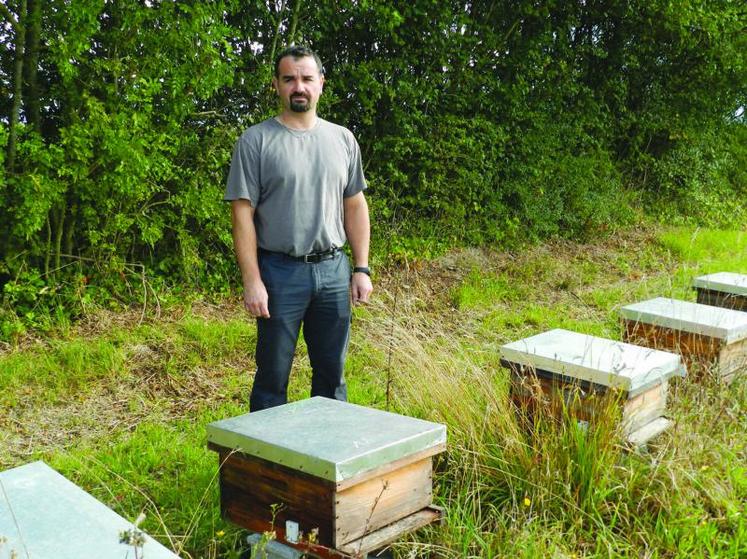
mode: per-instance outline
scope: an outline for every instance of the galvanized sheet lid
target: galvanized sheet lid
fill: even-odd
[[[730,343],[747,338],[747,313],[735,310],[667,298],[660,297],[623,307],[620,311],[622,316],[628,320],[639,322],[712,337]]]
[[[446,426],[439,424],[322,397],[316,397],[211,423],[207,427],[208,441],[223,447],[238,450],[245,454],[258,457],[335,482],[339,482],[405,457],[444,444],[446,440]]]
[[[693,280],[693,287],[711,290],[736,295],[747,296],[747,275],[729,272],[720,272],[698,277]]]
[[[555,329],[504,345],[501,349],[503,358],[510,362],[589,382],[625,390],[632,396],[672,376],[684,376],[686,371],[680,356],[675,354],[561,329]]]
[[[35,462],[0,473],[0,535],[8,539],[0,549],[0,556],[5,557],[2,553],[15,551],[19,559],[31,558],[78,559],[121,559],[134,556],[134,549],[130,546],[119,543],[121,531],[132,529],[133,525],[57,472],[42,462]],[[178,559],[177,555],[146,535],[144,545],[139,551],[146,559]]]

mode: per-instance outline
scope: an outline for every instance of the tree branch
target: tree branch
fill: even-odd
[[[283,12],[285,11],[285,7],[287,3],[287,0],[281,1],[278,8],[275,33],[273,38],[271,50],[269,60],[269,64],[273,66],[277,48],[277,46],[283,20]]]
[[[298,42],[296,38],[297,25],[298,23],[300,8],[303,0],[295,0],[293,7],[290,27],[289,34],[289,44],[297,44]]]
[[[18,21],[8,7],[4,3],[0,2],[0,11],[11,24],[15,32],[17,33],[19,29],[19,25]]]

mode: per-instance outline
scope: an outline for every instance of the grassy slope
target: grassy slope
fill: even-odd
[[[449,452],[437,463],[437,497],[448,513],[445,527],[420,532],[417,539],[397,545],[406,557],[747,557],[747,382],[743,379],[728,388],[709,382],[700,385],[687,380],[673,387],[671,412],[677,426],[642,453],[627,453],[618,445],[612,422],[602,422],[585,436],[568,423],[541,422],[530,435],[519,430],[507,401],[506,374],[497,361],[500,344],[558,326],[618,339],[618,307],[658,294],[694,300],[689,284],[693,275],[723,270],[747,272],[747,233],[677,229],[650,236],[630,233],[590,245],[555,242],[515,254],[468,251],[451,254],[436,262],[405,265],[379,275],[375,302],[357,311],[347,372],[351,401],[444,422],[449,428]],[[0,469],[42,458],[128,519],[146,510],[145,530],[188,557],[237,557],[240,532],[219,519],[215,456],[205,449],[204,426],[208,421],[246,412],[255,330],[230,301],[224,307],[198,306],[172,310],[138,325],[139,311],[129,316],[100,314],[54,340],[28,341],[0,355],[0,407],[10,412],[0,414]],[[299,348],[291,385],[291,399],[306,397],[310,370],[303,346]]]

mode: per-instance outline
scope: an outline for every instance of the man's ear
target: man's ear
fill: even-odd
[[[272,80],[272,86],[275,91],[279,94],[278,87],[278,81],[276,77],[273,77]]]
[[[320,82],[320,87],[321,85],[320,92],[324,91],[323,90],[325,81],[324,75],[321,75]]]

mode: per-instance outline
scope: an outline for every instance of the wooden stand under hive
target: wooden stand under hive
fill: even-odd
[[[720,272],[695,278],[692,285],[697,291],[697,302],[703,304],[722,307],[742,311],[747,311],[747,275],[727,272]]]
[[[432,457],[446,449],[446,428],[442,425],[320,397],[305,400],[208,424],[208,446],[220,455],[221,508],[224,518],[255,532],[274,531],[281,542],[321,557],[357,557],[393,541],[405,533],[440,519],[440,510],[432,506]]]
[[[676,352],[681,355],[691,373],[697,369],[699,377],[708,371],[727,384],[747,368],[747,313],[724,308],[665,298],[656,298],[623,307],[620,311],[623,319],[623,334],[626,341],[648,347]]]
[[[668,352],[656,351],[624,343],[560,329],[556,329],[502,346],[502,363],[511,370],[511,393],[513,401],[520,409],[532,411],[541,405],[554,414],[566,411],[578,420],[591,421],[609,405],[620,404],[621,430],[631,444],[642,445],[672,424],[664,415],[666,410],[668,379],[674,376],[684,376],[685,369],[679,356]]]

